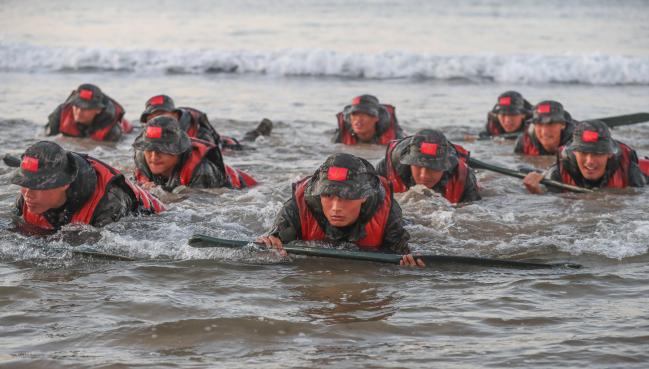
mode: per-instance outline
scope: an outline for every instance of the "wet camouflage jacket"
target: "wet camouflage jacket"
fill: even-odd
[[[405,147],[411,142],[406,139],[399,142],[392,153],[392,162],[396,171],[403,182],[409,188],[416,185],[411,173],[410,166],[406,165],[400,164],[401,155],[404,151]],[[481,199],[478,189],[477,179],[472,169],[470,167],[466,179],[463,193],[460,202],[467,202],[476,201]],[[445,187],[458,169],[457,167],[445,172],[440,180],[432,189],[437,193],[444,194]],[[377,163],[376,167],[378,175],[387,176],[387,166],[384,158]]]
[[[113,103],[108,98],[104,102],[106,106],[101,113],[97,115],[91,125],[76,124],[77,128],[80,132],[80,137],[88,137],[93,133],[116,122],[116,121],[122,117],[116,117],[116,109]],[[58,106],[48,117],[48,122],[45,126],[45,132],[47,136],[56,135],[60,133],[60,129],[61,115],[63,110],[70,107],[70,103],[66,101],[66,102]],[[118,141],[122,135],[122,130],[120,124],[115,124],[105,138],[106,141]]]
[[[196,134],[192,137],[218,145],[220,141],[220,136],[210,123],[205,113],[193,108],[182,107],[177,109],[181,112],[179,119],[178,119],[180,127],[184,132],[188,132],[191,128],[194,125],[198,127]]]
[[[623,159],[621,150],[614,156],[608,160],[606,170],[604,175],[599,181],[591,181],[586,179],[582,176],[574,155],[570,150],[566,149],[557,155],[557,162],[548,171],[546,177],[559,182],[563,182],[559,164],[559,160],[575,182],[577,186],[591,189],[596,188],[602,188],[606,187],[609,181],[620,166]],[[630,156],[630,160],[627,179],[627,186],[632,187],[643,187],[647,184],[645,176],[638,165],[636,152],[632,150]],[[560,192],[563,190],[548,186],[548,190],[552,192]]]
[[[383,187],[380,192],[367,198],[361,209],[359,220],[351,226],[343,228],[334,227],[329,224],[323,212],[319,196],[311,196],[305,195],[307,205],[317,222],[325,233],[327,240],[335,242],[355,242],[365,237],[365,226],[383,203],[384,196]],[[400,254],[406,254],[410,252],[408,245],[409,234],[403,227],[402,211],[397,202],[393,200],[391,209],[389,213],[382,246],[382,251]],[[280,238],[284,243],[300,239],[301,227],[299,212],[295,197],[293,195],[284,205],[276,217],[274,225],[269,234]],[[292,190],[295,191],[295,183]]]
[[[187,186],[193,188],[208,188],[229,187],[230,183],[223,169],[211,160],[209,160],[205,157],[194,170]],[[169,178],[154,175],[151,173],[144,157],[144,153],[140,151],[136,151],[135,158],[136,168],[140,170],[144,175],[157,185],[161,186],[166,191],[171,191],[178,186],[182,185],[180,175],[182,168],[186,165],[191,154],[191,151],[182,155],[172,174]]]
[[[53,226],[57,229],[69,223],[73,215],[77,210],[81,209],[90,198],[95,190],[97,179],[97,174],[89,163],[80,156],[73,154],[78,170],[78,174],[74,182],[71,183],[69,188],[66,193],[68,201],[61,208],[47,210],[43,215],[48,221]],[[129,190],[127,190],[122,180],[116,179],[109,185],[104,196],[97,206],[93,217],[90,224],[97,227],[101,227],[105,225],[116,221],[125,216],[136,212],[139,208],[138,203]],[[22,211],[24,200],[21,194],[19,195],[16,202],[16,208],[15,213],[18,217],[22,216]]]

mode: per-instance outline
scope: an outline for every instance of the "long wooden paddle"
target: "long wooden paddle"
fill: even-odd
[[[43,250],[47,253],[54,253],[61,254],[69,252],[73,255],[78,256],[85,257],[89,257],[97,259],[111,260],[118,261],[134,261],[135,259],[127,256],[103,252],[88,246],[79,246],[77,247],[68,248],[60,247],[44,247]]]
[[[471,167],[476,168],[488,170],[518,178],[524,178],[528,173],[523,173],[519,171],[513,170],[506,168],[483,162],[479,160],[473,158],[469,158],[468,162]],[[556,181],[549,179],[544,179],[540,182],[547,186],[558,188],[573,192],[582,193],[588,193],[593,192],[593,190],[575,186],[569,185]]]
[[[506,133],[508,132],[497,134],[499,135],[492,135],[485,131],[486,132],[480,132],[479,136],[478,136],[477,140],[482,141],[490,140],[495,139],[502,139],[506,140],[513,139],[517,139],[520,135],[521,132],[512,132]]]
[[[564,267],[573,268],[581,268],[581,265],[569,263],[550,264],[472,257],[440,255],[412,255],[417,258],[421,258],[425,263],[427,267],[443,264],[456,264],[473,265],[487,267],[493,267],[527,269],[556,268]],[[353,251],[314,247],[299,246],[296,242],[283,245],[287,253],[295,255],[300,255],[375,262],[381,263],[394,264],[398,265],[401,259],[401,255],[376,252]],[[217,238],[201,234],[194,234],[188,241],[190,246],[198,248],[233,248],[237,249],[252,243],[252,241],[247,241],[233,240]]]
[[[611,128],[620,126],[629,125],[640,123],[647,122],[649,121],[649,113],[643,112],[636,113],[616,116],[593,119],[602,121],[606,124]],[[488,135],[481,135],[476,139],[481,140],[488,140],[497,138],[504,139],[513,139],[517,138],[520,134],[520,132],[512,132],[510,133],[503,133],[499,135],[494,136]]]
[[[598,119],[605,123],[611,128],[617,127],[619,126],[630,125],[649,121],[649,113],[643,112],[638,113],[608,117]]]

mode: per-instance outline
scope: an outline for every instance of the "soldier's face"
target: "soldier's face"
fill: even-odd
[[[561,139],[561,134],[565,127],[565,123],[561,122],[554,122],[546,124],[534,124],[535,135],[546,151],[551,153],[555,153],[560,145]]]
[[[341,198],[337,196],[321,195],[320,197],[324,215],[330,224],[336,227],[343,227],[351,225],[357,221],[359,217],[362,205],[366,200],[366,198],[351,200]]]
[[[525,116],[522,114],[512,115],[498,114],[498,118],[501,125],[505,131],[505,132],[509,133],[517,131],[521,126],[523,122]]]
[[[166,177],[169,177],[172,173],[179,160],[180,156],[156,151],[149,150],[145,150],[144,153],[145,160],[151,172],[155,175]]]
[[[83,109],[73,105],[73,116],[75,121],[84,124],[91,124],[94,120],[97,115],[101,112],[102,108],[92,109]]]
[[[606,167],[608,160],[614,154],[607,154],[589,153],[577,151],[574,152],[579,169],[583,177],[589,180],[597,180],[603,177],[606,171]]]
[[[368,141],[372,139],[376,132],[376,126],[379,118],[362,112],[353,112],[350,117],[352,129],[357,136],[363,141]]]
[[[412,177],[416,184],[420,184],[426,186],[427,188],[431,188],[435,186],[439,182],[443,175],[445,171],[439,171],[433,170],[429,168],[414,165],[410,165]]]
[[[69,184],[56,188],[44,190],[36,190],[22,187],[20,191],[23,197],[26,206],[29,211],[35,214],[41,214],[50,209],[55,209],[64,205],[67,200],[66,190],[69,188]]]

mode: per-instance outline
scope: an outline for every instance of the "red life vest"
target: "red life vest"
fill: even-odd
[[[452,144],[458,153],[458,163],[457,170],[446,184],[444,188],[444,197],[450,202],[454,204],[459,203],[464,192],[469,169],[468,170],[467,159],[469,156],[469,152],[461,146],[456,144]],[[387,174],[387,179],[391,182],[395,193],[400,193],[408,190],[407,186],[397,172],[392,160],[392,153],[394,149],[399,141],[392,141],[386,151],[386,156],[385,158]]]
[[[396,127],[395,110],[394,106],[387,104],[382,104],[389,114],[390,120],[389,126],[387,130],[379,136],[378,141],[379,144],[386,145],[391,141],[397,139],[396,134]],[[341,143],[348,145],[353,145],[358,142],[357,138],[353,135],[351,130],[349,130],[345,121],[343,112],[337,113],[338,127],[341,133]]]
[[[534,145],[534,143],[530,134],[525,130],[522,135],[523,145],[522,149],[523,149],[522,155],[534,156],[538,156],[540,155],[540,151],[536,145]]]
[[[391,191],[389,183],[385,178],[379,177],[385,193],[384,200],[382,206],[378,209],[370,220],[365,226],[366,236],[355,243],[361,248],[373,251],[379,250],[383,242],[385,229],[392,205]],[[308,207],[304,196],[308,178],[306,178],[296,184],[294,195],[299,212],[301,228],[301,240],[325,240],[325,234]]]
[[[400,193],[404,192],[408,190],[408,188],[396,171],[396,169],[392,162],[392,154],[399,141],[395,140],[390,142],[388,149],[386,150],[385,163],[386,163],[387,177],[388,181],[392,184],[393,190],[396,193]]]
[[[132,132],[134,128],[130,121],[124,118],[122,118],[119,123],[121,128],[123,132],[127,134]]]
[[[625,144],[621,143],[618,143],[622,157],[619,166],[607,182],[605,188],[624,188],[628,186],[628,178],[631,161],[631,155],[632,149]],[[562,180],[563,183],[572,185],[576,185],[576,183],[569,172],[568,172],[563,164],[563,160],[559,160],[559,167]]]
[[[187,112],[190,116],[190,123],[186,130],[187,135],[191,138],[194,138],[212,143],[220,142],[222,146],[231,146],[233,147],[241,145],[233,138],[224,136],[220,136],[207,120],[205,113],[190,107],[181,107],[180,110]],[[199,135],[202,126],[206,132],[202,135]]]
[[[75,224],[90,224],[94,216],[96,208],[106,193],[106,190],[115,177],[121,173],[115,169],[87,156],[86,159],[93,168],[97,175],[97,183],[91,196],[82,207],[73,214],[70,223]],[[140,206],[151,213],[159,213],[166,210],[165,206],[156,198],[143,189],[124,178],[125,182],[133,193]],[[28,223],[44,229],[55,229],[42,214],[35,214],[29,211],[24,201],[22,209],[22,217]]]
[[[210,151],[217,147],[209,142],[196,139],[192,139],[192,152],[190,157],[184,164],[180,173],[180,180],[181,184],[187,186],[191,181],[194,171]],[[242,171],[223,164],[225,168],[225,173],[228,177],[233,188],[239,189],[247,187],[251,187],[257,184],[256,180],[246,173]]]
[[[488,119],[486,127],[486,131],[492,136],[498,136],[505,132],[504,131],[504,130],[500,124],[498,119],[497,116],[492,116],[493,112],[488,114]]]
[[[103,141],[116,124],[119,124],[122,129],[126,134],[130,132],[134,129],[128,120],[122,119],[124,114],[124,108],[112,99],[111,100],[115,107],[115,114],[116,120],[112,123],[103,128],[92,133],[90,136],[93,140]],[[80,137],[81,133],[78,128],[73,115],[73,104],[69,104],[63,108],[61,112],[59,124],[59,131],[67,136]]]
[[[186,111],[190,114],[191,118],[191,123],[189,127],[186,132],[189,137],[192,138],[199,138],[198,135],[200,124],[199,125],[201,115],[202,113],[196,109],[190,108],[184,107],[186,108],[181,108]]]

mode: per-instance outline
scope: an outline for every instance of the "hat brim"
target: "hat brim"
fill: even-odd
[[[177,143],[162,142],[158,142],[150,141],[145,139],[139,140],[135,139],[137,140],[133,143],[133,147],[137,150],[142,151],[151,151],[162,152],[167,154],[178,155],[182,154],[191,149],[191,143],[188,139],[185,144],[185,140],[181,139],[181,142]]]
[[[618,150],[616,145],[612,143],[608,142],[596,143],[582,143],[574,142],[570,145],[571,150],[585,153],[604,154],[616,154]]]
[[[378,189],[369,181],[364,182],[359,185],[355,185],[348,182],[332,181],[324,179],[315,182],[311,187],[309,193],[313,196],[319,196],[323,195],[336,196],[344,199],[355,200],[369,197],[375,194]]]
[[[354,114],[352,113],[359,112],[364,113],[369,115],[377,117],[379,116],[379,112],[378,108],[372,105],[368,104],[359,104],[357,105],[353,105],[350,107],[349,114]]]
[[[101,109],[105,107],[101,102],[93,101],[88,101],[77,97],[72,101],[72,105],[82,109]]]
[[[525,107],[498,107],[493,111],[497,114],[508,115],[524,115],[528,112],[523,108]]]
[[[54,172],[33,174],[20,169],[18,171],[11,180],[11,183],[16,185],[34,190],[47,190],[64,186],[71,183],[76,179],[78,171],[77,166],[73,164],[64,172]]]
[[[549,124],[557,122],[558,123],[562,123],[567,124],[566,118],[562,115],[546,115],[548,116],[537,117],[532,119],[532,123],[537,124]]]
[[[442,158],[436,158],[431,156],[427,156],[423,155],[418,156],[408,153],[399,160],[401,164],[409,165],[413,165],[426,168],[437,171],[446,171],[452,169],[456,165],[458,161],[456,157],[452,155],[448,155]]]
[[[160,111],[177,113],[179,116],[182,115],[182,111],[178,109],[171,109],[161,106],[150,106],[149,108],[145,109],[145,111],[141,114],[140,118],[140,122],[145,123],[148,121],[148,117],[152,114]]]

